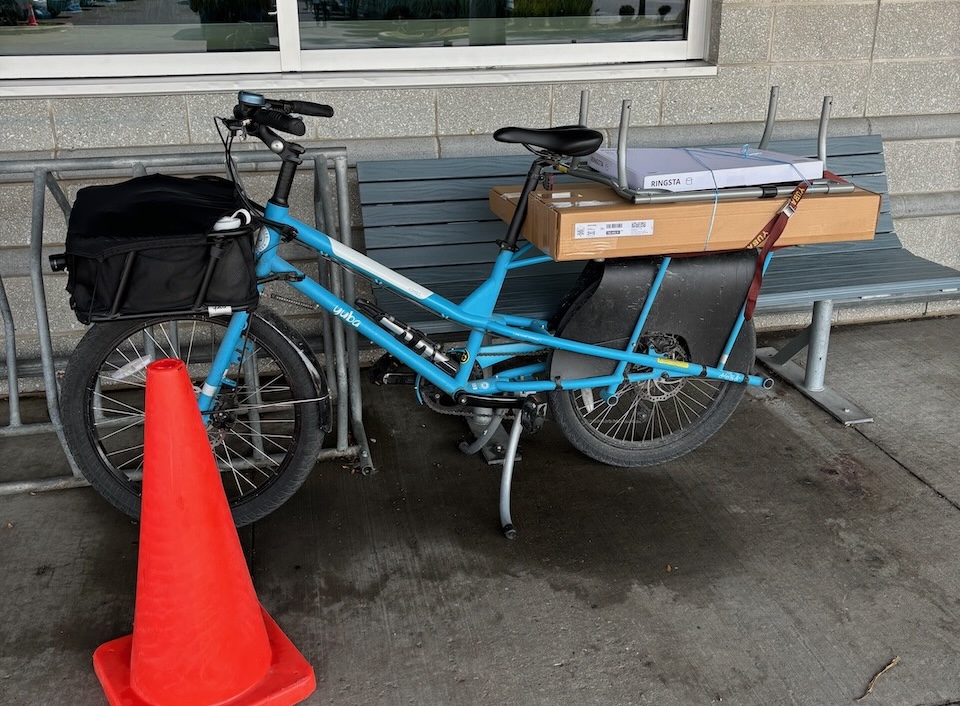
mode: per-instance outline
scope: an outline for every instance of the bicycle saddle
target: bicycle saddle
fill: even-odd
[[[579,126],[564,126],[540,129],[531,129],[515,127],[507,127],[497,130],[493,136],[495,140],[506,143],[520,144],[542,148],[552,153],[567,156],[579,157],[588,155],[596,151],[603,142],[603,136],[600,132]]]

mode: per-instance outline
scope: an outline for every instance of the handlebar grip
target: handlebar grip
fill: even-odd
[[[334,113],[334,109],[330,105],[321,104],[305,101],[290,101],[291,112],[305,115],[321,117],[333,117]]]
[[[266,126],[275,128],[281,131],[298,136],[303,136],[306,132],[305,125],[301,119],[294,116],[287,115],[277,110],[262,109],[257,111],[254,120],[259,123]]]

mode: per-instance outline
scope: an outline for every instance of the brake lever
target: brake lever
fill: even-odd
[[[230,133],[235,137],[239,134],[244,140],[246,136],[246,132],[244,129],[244,125],[245,121],[237,118],[219,117],[216,119],[219,120]]]

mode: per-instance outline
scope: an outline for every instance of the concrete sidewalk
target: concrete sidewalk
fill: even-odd
[[[541,705],[699,704],[840,706],[864,694],[872,677],[897,658],[861,703],[879,706],[944,706],[960,704],[960,402],[960,317],[837,329],[832,337],[826,382],[876,416],[874,423],[846,429],[786,385],[749,394],[728,425],[699,451],[659,468],[637,471],[604,467],[574,452],[549,421],[539,435],[524,438],[514,486],[513,516],[520,534],[514,543],[503,538],[497,522],[498,469],[456,451],[462,423],[418,408],[408,388],[366,388],[366,420],[379,473],[363,478],[336,462],[322,464],[287,506],[242,533],[260,600],[315,668],[319,687],[308,704]],[[0,592],[3,608],[0,660],[0,704],[105,704],[90,658],[97,645],[131,631],[138,529],[88,488],[43,494],[0,497]],[[3,440],[4,467],[57,462],[55,442]]]

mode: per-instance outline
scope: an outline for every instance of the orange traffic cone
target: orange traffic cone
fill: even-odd
[[[138,572],[133,634],[101,645],[93,655],[94,668],[110,704],[162,706],[253,705],[289,706],[307,697],[316,687],[312,668],[258,602],[184,362],[166,358],[147,367],[144,467]]]
[[[38,22],[37,22],[33,8],[32,3],[28,3],[28,9],[27,26],[38,26]]]

